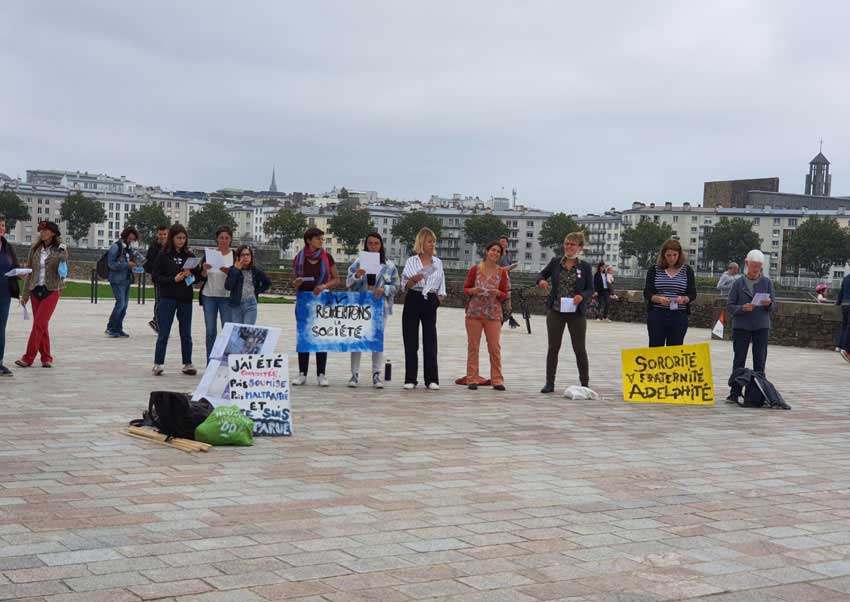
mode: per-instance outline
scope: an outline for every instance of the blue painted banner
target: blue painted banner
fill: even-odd
[[[317,296],[310,292],[298,292],[296,304],[297,338],[297,352],[346,352],[363,351],[372,352],[383,351],[384,309],[384,299],[374,299],[374,292],[335,292],[325,291]]]

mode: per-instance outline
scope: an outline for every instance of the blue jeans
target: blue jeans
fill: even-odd
[[[258,306],[256,298],[250,298],[242,301],[239,307],[229,306],[230,316],[229,322],[241,324],[247,324],[252,325],[256,324]]]
[[[123,331],[123,322],[127,312],[131,285],[129,281],[122,284],[111,284],[111,286],[115,300],[115,304],[110,316],[107,327],[108,334],[117,334]]]
[[[217,335],[217,319],[220,317],[222,327],[227,322],[231,322],[230,313],[229,298],[225,297],[210,297],[205,295],[201,295],[201,303],[204,311],[205,327],[206,349],[206,356],[209,360]]]
[[[11,297],[7,295],[0,296],[0,366],[3,366],[3,361],[5,349],[6,330],[6,326],[8,318],[11,301]]]
[[[682,345],[688,328],[688,316],[686,310],[675,310],[652,308],[648,311],[647,324],[649,339],[649,347],[673,346]]]
[[[158,365],[164,364],[168,341],[175,314],[178,320],[183,364],[191,364],[193,343],[191,336],[191,327],[193,302],[181,302],[168,298],[161,298],[158,307],[157,320],[159,327],[156,344],[154,363]]]

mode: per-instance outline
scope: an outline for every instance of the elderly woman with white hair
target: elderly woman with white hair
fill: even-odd
[[[761,272],[766,256],[759,250],[752,250],[746,255],[744,276],[734,282],[728,297],[727,314],[733,319],[733,333],[732,337],[734,354],[733,371],[745,367],[748,351],[752,343],[753,371],[765,375],[768,340],[771,323],[771,314],[776,308],[775,292],[771,280]],[[736,401],[743,392],[734,386],[730,390],[728,401]]]

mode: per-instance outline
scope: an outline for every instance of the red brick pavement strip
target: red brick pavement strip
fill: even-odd
[[[293,392],[295,435],[292,439],[261,439],[253,448],[223,449],[191,456],[127,439],[118,433],[129,418],[138,417],[152,388],[187,390],[198,380],[179,375],[172,364],[159,380],[149,375],[153,338],[145,324],[148,311],[130,307],[130,340],[112,341],[100,335],[109,307],[64,299],[51,326],[57,363],[53,370],[17,370],[0,392],[0,599],[58,602],[155,599],[188,602],[296,600],[303,602],[426,601],[481,602],[556,600],[627,602],[691,599],[718,602],[850,600],[850,462],[844,364],[833,352],[771,347],[768,374],[795,409],[790,412],[743,410],[720,403],[712,408],[628,405],[619,398],[619,347],[644,345],[645,329],[639,325],[590,323],[588,335],[593,384],[606,398],[596,402],[574,402],[538,393],[546,340],[538,319],[533,336],[505,330],[502,337],[508,392],[472,391],[449,384],[464,371],[465,339],[460,311],[440,309],[441,392],[402,392],[395,381],[383,391],[346,389],[348,357],[331,355],[329,374],[335,386],[321,390],[312,385]],[[294,336],[290,310],[264,305],[260,321],[283,326],[285,348]],[[719,394],[730,360],[729,343],[711,343]],[[24,346],[26,323],[11,322],[7,348],[14,355]],[[559,386],[570,384],[576,370],[567,344],[562,351]],[[398,331],[387,337],[387,353],[400,373],[403,362]],[[202,315],[195,310],[195,349],[202,348]],[[690,330],[688,341],[707,340],[707,331]],[[172,337],[169,361],[174,362],[177,341]]]

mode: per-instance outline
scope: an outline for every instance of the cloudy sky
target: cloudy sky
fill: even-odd
[[[767,1],[613,2],[458,0],[440,1],[155,1],[7,0],[0,23],[0,171],[15,177],[32,168],[99,171],[173,189],[213,190],[224,187],[265,188],[274,162],[280,190],[322,192],[335,185],[374,190],[390,198],[427,199],[430,194],[499,195],[517,187],[520,200],[541,208],[584,212],[627,207],[634,201],[701,202],[704,180],[780,176],[782,192],[802,192],[805,173],[822,137],[833,175],[833,194],[850,195],[850,3],[840,0],[815,3]]]

